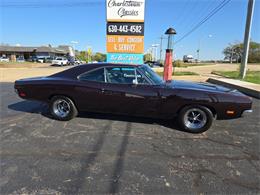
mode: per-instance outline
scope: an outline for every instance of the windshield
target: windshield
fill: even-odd
[[[147,65],[143,65],[138,68],[151,80],[157,85],[159,85],[163,83],[163,81],[161,77],[156,73],[148,66]]]

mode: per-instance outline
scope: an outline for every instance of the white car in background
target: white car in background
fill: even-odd
[[[77,65],[85,64],[86,62],[83,61],[78,59],[75,59],[75,60],[74,64]]]
[[[0,62],[9,62],[9,58],[4,57],[0,57]]]
[[[67,58],[63,57],[59,57],[55,58],[53,61],[52,59],[52,64],[58,65],[61,66],[68,65],[69,62]]]

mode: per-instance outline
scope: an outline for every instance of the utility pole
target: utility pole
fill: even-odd
[[[199,40],[197,52],[197,63],[199,63],[200,53],[201,39],[201,37]]]
[[[255,0],[248,0],[248,6],[247,15],[245,31],[244,40],[243,56],[242,57],[240,69],[240,78],[243,79],[244,79],[246,74],[247,68],[248,57],[249,49],[250,39],[251,27],[253,15],[254,6],[255,2]]]

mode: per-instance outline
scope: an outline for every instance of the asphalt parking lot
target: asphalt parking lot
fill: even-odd
[[[13,90],[13,83],[1,83],[0,94],[1,105],[0,110],[0,138],[1,175],[0,182],[1,194],[111,194],[115,193],[122,194],[188,194],[192,193],[201,194],[255,194],[260,193],[260,138],[259,128],[260,100],[254,99],[254,113],[249,117],[226,121],[216,121],[210,130],[202,134],[191,134],[180,131],[177,125],[172,125],[165,121],[156,121],[149,119],[145,119],[85,113],[69,122],[55,121],[48,117],[47,108],[43,103],[25,101],[17,97]]]

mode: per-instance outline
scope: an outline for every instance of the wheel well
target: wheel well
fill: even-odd
[[[51,101],[52,98],[56,96],[63,96],[68,98],[73,102],[77,109],[77,106],[74,100],[71,96],[62,94],[53,94],[49,96],[48,100]]]
[[[208,108],[212,113],[214,118],[218,117],[217,116],[217,112],[216,111],[212,106],[200,104],[188,104],[181,106],[178,111],[177,114],[179,114],[181,110],[185,107],[190,106],[202,106]]]

